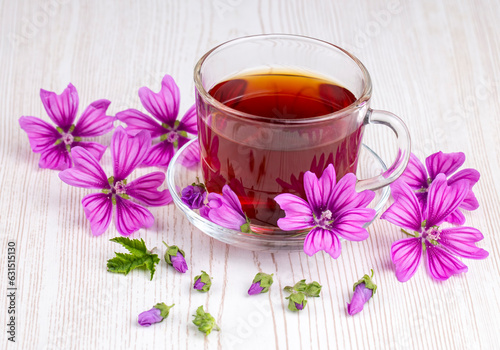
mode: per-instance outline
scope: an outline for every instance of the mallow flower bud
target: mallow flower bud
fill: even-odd
[[[347,310],[349,315],[353,315],[362,311],[365,303],[375,294],[377,287],[372,281],[371,279],[373,276],[373,270],[371,270],[371,277],[365,274],[359,281],[355,283],[353,287],[354,293],[350,303],[351,304],[347,303]]]
[[[173,266],[175,270],[176,270],[181,273],[185,273],[188,269],[188,267],[184,257],[185,257],[185,255],[184,251],[179,248],[175,245],[169,246],[164,242],[163,242],[167,248],[167,252],[165,253],[164,258],[167,264]]]
[[[257,273],[253,280],[253,282],[251,286],[248,291],[248,295],[253,295],[261,293],[266,293],[269,289],[273,282],[272,273],[271,275],[260,272],[258,273]]]
[[[147,311],[142,312],[138,317],[138,322],[141,326],[148,327],[155,323],[162,322],[168,315],[170,310],[175,304],[168,306],[164,303],[158,303],[151,309]]]
[[[307,301],[305,298],[305,294],[301,292],[291,294],[287,299],[289,300],[288,309],[292,311],[299,311],[303,310],[307,303]]]
[[[202,271],[202,274],[195,277],[194,280],[193,288],[201,292],[208,292],[211,286],[211,277],[204,271]]]

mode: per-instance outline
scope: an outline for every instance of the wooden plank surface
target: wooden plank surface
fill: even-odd
[[[0,7],[0,173],[1,272],[0,317],[2,328],[2,349],[116,349],[120,348],[231,349],[400,349],[497,349],[500,338],[500,211],[500,101],[500,8],[496,1],[305,1],[235,0],[135,1],[1,0]],[[38,155],[32,153],[25,133],[19,128],[18,117],[31,115],[48,119],[39,98],[39,88],[60,92],[71,81],[79,91],[80,110],[98,98],[111,99],[111,114],[127,108],[141,108],[136,90],[143,85],[158,91],[163,74],[173,74],[181,89],[183,112],[194,100],[192,73],[195,62],[206,50],[228,39],[251,34],[276,32],[302,34],[326,40],[348,48],[366,64],[374,81],[373,106],[400,114],[411,130],[415,153],[421,157],[437,151],[462,151],[467,155],[466,166],[479,169],[482,178],[474,190],[482,207],[467,216],[468,225],[479,228],[486,238],[479,245],[491,253],[488,259],[481,261],[466,260],[470,272],[439,284],[428,277],[423,266],[407,284],[397,282],[389,252],[391,243],[402,236],[395,227],[378,219],[370,228],[371,238],[361,243],[344,242],[342,255],[337,261],[322,253],[311,257],[297,253],[270,254],[246,251],[217,242],[191,226],[174,205],[151,209],[157,220],[152,228],[138,232],[150,247],[160,247],[163,239],[185,248],[190,270],[182,276],[161,263],[152,282],[139,270],[126,277],[107,273],[104,265],[118,247],[107,240],[118,234],[112,226],[102,237],[92,237],[80,203],[87,190],[71,188],[60,181],[56,171],[38,169]],[[7,242],[12,239],[17,243],[17,344],[7,342]],[[287,310],[282,287],[303,278],[319,281],[324,287],[322,297],[311,301],[304,312],[295,315]],[[348,317],[345,305],[350,300],[352,284],[372,267],[380,290],[359,316]],[[137,325],[137,315],[160,301],[177,304],[166,322],[146,329]],[[191,314],[202,304],[217,320],[223,330],[205,337],[193,327]],[[256,271],[275,273],[275,283],[268,295],[249,297],[245,294]],[[192,279],[202,268],[214,277],[213,287],[207,295],[191,290]],[[367,142],[383,155],[390,155],[391,140],[374,131],[367,136]]]

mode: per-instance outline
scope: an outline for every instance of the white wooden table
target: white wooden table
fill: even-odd
[[[0,5],[0,211],[1,232],[0,291],[1,348],[36,349],[202,348],[207,349],[325,349],[329,348],[378,349],[497,349],[500,338],[500,199],[500,33],[498,25],[500,6],[494,1],[378,1],[254,1],[232,0],[202,1],[133,1],[1,0]],[[134,236],[144,238],[149,247],[162,247],[161,240],[178,244],[186,251],[190,270],[183,276],[161,263],[152,282],[141,270],[125,276],[107,273],[106,262],[119,247],[107,240],[118,235],[113,226],[101,237],[93,237],[79,201],[90,191],[69,187],[60,181],[56,171],[38,169],[38,155],[31,152],[26,135],[19,127],[18,118],[26,114],[49,120],[39,99],[39,88],[60,92],[70,81],[78,88],[81,109],[98,98],[111,99],[111,115],[127,108],[142,108],[136,92],[143,85],[158,91],[163,74],[170,73],[180,85],[183,111],[194,101],[193,67],[198,58],[211,47],[228,39],[250,34],[274,32],[295,33],[319,38],[341,45],[356,54],[368,68],[374,81],[373,106],[400,114],[411,130],[415,153],[421,157],[437,151],[462,151],[467,155],[466,166],[479,169],[482,178],[474,189],[482,207],[466,216],[469,225],[479,228],[486,237],[479,245],[490,252],[490,257],[482,261],[466,260],[470,272],[439,284],[430,278],[422,267],[408,283],[397,282],[390,258],[390,243],[402,237],[397,228],[378,219],[370,228],[371,238],[361,243],[344,242],[342,255],[337,261],[322,253],[310,258],[302,253],[254,253],[219,243],[193,228],[174,205],[151,209],[156,218],[155,226]],[[323,286],[322,298],[311,300],[303,313],[288,312],[283,287],[303,278],[319,281]],[[17,242],[16,344],[7,341],[7,241]],[[361,313],[352,318],[345,313],[354,282],[372,267],[380,290]],[[177,304],[166,321],[147,329],[137,325],[137,315],[160,301]],[[222,330],[206,337],[195,329],[191,316],[201,304],[216,318]],[[275,283],[269,293],[251,297],[245,294],[256,271],[275,273]],[[215,278],[209,294],[200,294],[191,288],[193,276],[203,269]],[[367,139],[376,150],[389,153],[391,139],[371,135]]]

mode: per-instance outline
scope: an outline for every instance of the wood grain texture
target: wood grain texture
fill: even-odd
[[[457,1],[308,1],[232,0],[136,1],[0,0],[0,173],[1,270],[0,314],[2,349],[116,349],[120,348],[229,349],[365,349],[369,343],[372,349],[492,349],[498,347],[500,336],[500,199],[500,34],[498,27],[500,8],[495,0]],[[343,243],[343,253],[337,261],[322,253],[311,257],[297,253],[268,254],[241,250],[212,240],[190,225],[173,205],[151,209],[157,220],[152,228],[138,232],[150,247],[162,247],[161,241],[174,242],[186,251],[190,270],[182,276],[161,263],[152,282],[141,270],[125,276],[106,273],[105,263],[119,246],[107,241],[118,234],[112,227],[102,237],[92,237],[80,203],[82,197],[91,191],[69,187],[60,181],[55,171],[38,169],[39,155],[31,153],[26,134],[19,128],[18,117],[32,115],[48,120],[39,98],[39,88],[60,92],[70,81],[78,88],[81,109],[98,98],[111,99],[110,114],[129,108],[142,108],[136,92],[142,85],[157,90],[165,72],[174,76],[181,88],[183,112],[194,100],[192,72],[196,60],[212,46],[237,36],[271,32],[295,33],[319,38],[344,46],[358,56],[370,71],[374,82],[373,107],[392,111],[403,118],[411,131],[415,153],[421,157],[437,151],[462,151],[467,155],[466,166],[480,170],[481,179],[474,189],[482,207],[467,216],[468,225],[479,228],[486,237],[479,245],[491,252],[488,259],[481,261],[466,260],[470,272],[440,284],[431,280],[422,266],[413,279],[403,284],[396,280],[389,252],[391,243],[402,236],[395,227],[378,219],[370,228],[371,237],[362,243]],[[6,249],[9,239],[18,242],[17,344],[6,342]],[[303,278],[319,281],[324,287],[321,298],[310,301],[305,311],[295,315],[287,310],[282,287]],[[352,284],[372,267],[380,290],[362,313],[354,317],[347,316],[345,307],[351,296]],[[138,327],[137,315],[160,301],[177,304],[168,319],[152,328]],[[222,330],[205,337],[194,328],[191,316],[200,304],[215,316]],[[259,270],[275,274],[275,283],[268,295],[246,296],[251,279]],[[203,269],[215,278],[210,293],[201,294],[191,289],[192,278]],[[388,158],[393,148],[390,138],[382,137],[374,129],[365,141]],[[109,144],[110,136],[101,139]]]

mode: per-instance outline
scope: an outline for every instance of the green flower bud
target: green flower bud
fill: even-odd
[[[308,284],[305,291],[306,296],[311,297],[319,297],[322,287],[318,282],[314,281],[313,282]]]
[[[285,298],[289,300],[288,309],[292,311],[299,311],[303,310],[307,303],[304,293],[300,292],[299,292],[291,294],[289,297]]]
[[[208,292],[211,286],[211,277],[204,271],[202,271],[202,274],[195,277],[194,280],[193,288],[201,292]]]
[[[193,323],[198,327],[198,330],[204,333],[207,335],[214,329],[218,331],[220,331],[220,329],[216,323],[215,320],[211,314],[209,313],[204,312],[203,307],[204,306],[199,306],[194,317]]]
[[[272,279],[273,274],[269,275],[270,274],[260,273],[257,273],[248,292],[249,295],[253,295],[261,293],[265,293],[268,292],[269,288],[273,283],[273,277]]]

